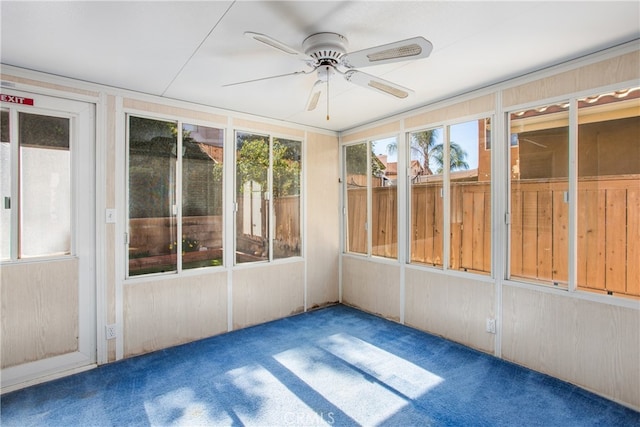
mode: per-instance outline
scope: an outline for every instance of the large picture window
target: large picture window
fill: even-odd
[[[640,134],[640,87],[596,94],[577,100],[578,111],[577,190],[577,287],[587,290],[625,295],[640,296],[640,146],[638,138]]]
[[[170,272],[222,264],[222,247],[223,131],[214,128],[139,117],[128,116],[129,177],[128,190],[129,220],[128,225],[128,276],[134,276],[153,273]]]
[[[568,102],[549,105],[543,105],[510,114],[510,141],[517,140],[517,146],[510,151],[512,156],[516,156],[517,171],[511,174],[511,189],[510,276],[514,278],[543,283],[566,288],[568,284],[569,220],[568,192],[569,144],[569,113]]]
[[[301,201],[302,145],[300,141],[291,140],[244,132],[236,132],[236,264],[285,258],[301,255]]]

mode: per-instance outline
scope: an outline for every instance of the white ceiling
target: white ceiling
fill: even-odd
[[[640,2],[588,1],[485,2],[437,1],[281,1],[140,1],[96,1],[42,2],[1,0],[1,63],[106,85],[337,131],[343,130],[534,71],[629,41],[637,41],[640,36]],[[326,99],[322,100],[315,111],[305,112],[305,104],[316,77],[312,74],[290,76],[227,87],[222,85],[308,69],[304,62],[242,35],[246,31],[263,33],[299,50],[305,37],[318,32],[337,32],[349,40],[349,52],[422,35],[435,46],[429,58],[420,60],[368,67],[363,71],[412,89],[415,93],[402,101],[347,82],[339,76],[331,80],[329,106],[330,120],[326,120]]]

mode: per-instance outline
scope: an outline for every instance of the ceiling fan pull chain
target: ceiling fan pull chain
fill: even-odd
[[[327,78],[327,111],[326,120],[329,121],[329,82],[330,78]],[[327,65],[327,77],[329,74],[329,68]]]

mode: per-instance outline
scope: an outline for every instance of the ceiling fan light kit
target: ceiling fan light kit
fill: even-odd
[[[244,32],[246,36],[287,54],[295,56],[304,61],[311,70],[305,71],[300,71],[229,84],[224,86],[235,85],[300,74],[309,74],[316,71],[317,77],[307,101],[306,111],[314,111],[323,94],[323,90],[327,92],[327,120],[329,119],[328,110],[328,89],[330,80],[337,74],[342,75],[345,80],[360,86],[400,99],[406,98],[413,92],[409,89],[376,76],[371,75],[355,69],[356,68],[424,58],[429,56],[433,48],[432,44],[422,37],[416,37],[370,48],[348,53],[348,42],[347,38],[337,33],[323,32],[310,35],[302,42],[302,51],[291,47],[267,35],[254,32]]]

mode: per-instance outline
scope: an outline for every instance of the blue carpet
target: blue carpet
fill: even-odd
[[[107,365],[79,374],[3,395],[1,399],[1,426],[132,426],[165,425],[350,426],[639,426],[640,413],[599,397],[580,388],[434,336],[341,305],[337,305]]]

